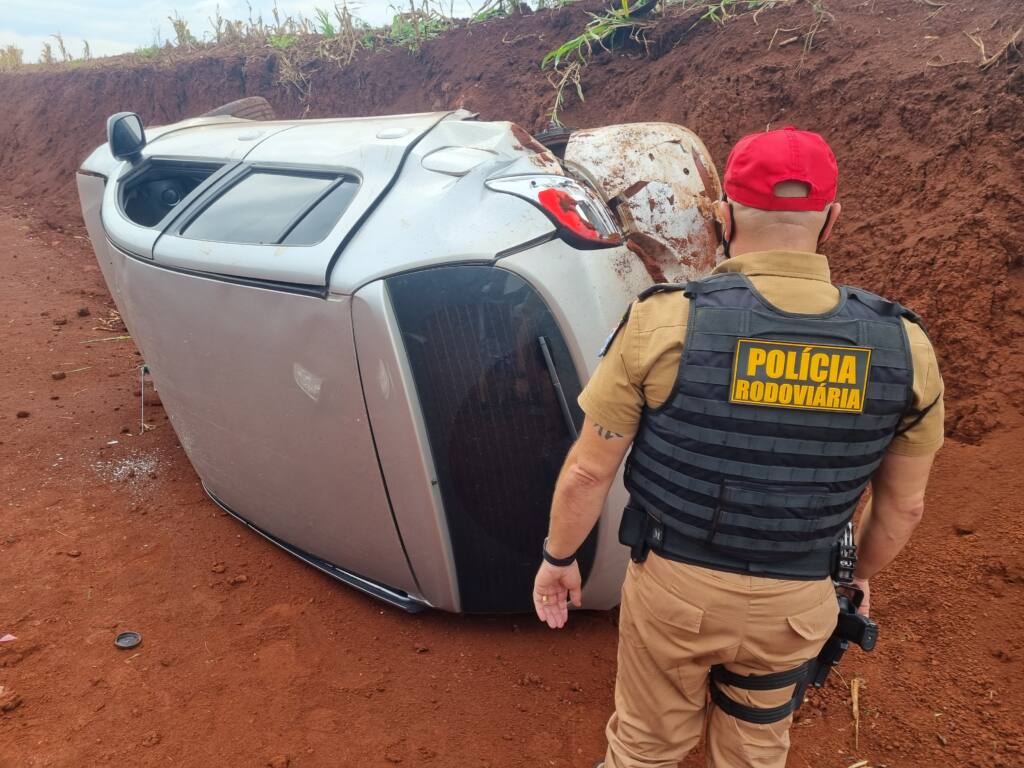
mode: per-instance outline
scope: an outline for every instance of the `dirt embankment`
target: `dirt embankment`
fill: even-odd
[[[0,645],[0,766],[130,765],[455,766],[589,766],[603,748],[602,726],[613,704],[615,614],[576,614],[566,633],[552,634],[531,619],[400,615],[330,581],[223,517],[204,496],[161,411],[152,431],[137,432],[138,358],[119,328],[81,227],[71,174],[87,152],[101,141],[107,114],[136,109],[151,124],[178,120],[244,95],[265,95],[283,116],[394,113],[459,106],[542,129],[553,93],[537,63],[545,52],[577,32],[586,19],[581,7],[481,25],[428,43],[419,55],[397,52],[362,57],[347,69],[311,68],[309,101],[279,83],[278,60],[266,52],[195,54],[165,63],[98,62],[78,69],[0,75],[0,301],[5,329],[0,370],[0,629],[18,639]],[[1003,768],[1021,765],[1022,561],[1022,379],[1024,204],[1021,191],[1024,65],[1009,57],[980,72],[977,49],[963,33],[978,30],[991,52],[1024,22],[1017,0],[938,4],[825,0],[834,15],[816,34],[814,49],[803,55],[799,41],[779,46],[814,21],[805,3],[690,31],[691,19],[667,20],[650,34],[650,47],[598,53],[584,73],[585,103],[570,102],[563,120],[580,127],[636,120],[667,120],[695,128],[722,165],[728,146],[743,133],[789,122],[825,133],[840,156],[845,217],[830,251],[839,277],[900,299],[924,314],[940,350],[950,397],[950,428],[962,441],[940,453],[923,526],[901,558],[874,582],[873,611],[884,632],[874,654],[852,653],[824,691],[813,693],[794,730],[790,765],[843,768],[866,758],[877,766]],[[122,629],[139,629],[146,638],[138,652],[118,655],[110,640]],[[862,677],[859,744],[855,741],[846,681]]]
[[[706,23],[692,30],[693,15],[666,20],[649,32],[647,50],[636,44],[615,52],[598,51],[583,73],[584,104],[570,96],[562,116],[567,125],[585,127],[615,122],[661,120],[684,124],[701,134],[721,166],[730,144],[746,132],[789,123],[824,133],[840,158],[844,219],[829,249],[838,277],[899,299],[922,314],[939,346],[949,397],[949,430],[956,437],[974,442],[1000,423],[1006,410],[1024,411],[1024,357],[1010,354],[1024,336],[1021,263],[1024,250],[1024,196],[1020,185],[1024,131],[1024,71],[1015,50],[983,72],[978,66],[980,52],[964,33],[978,31],[990,54],[1024,22],[1024,12],[1016,0],[982,0],[971,7],[879,0],[869,3],[833,2],[808,54],[799,41],[779,45],[807,31],[815,18],[808,3],[739,18],[722,27]],[[397,113],[466,106],[487,119],[513,119],[536,131],[545,127],[554,91],[538,64],[544,53],[575,34],[585,22],[587,5],[484,23],[428,42],[417,55],[404,50],[362,55],[347,69],[316,61],[307,65],[308,98],[281,82],[281,61],[270,49],[183,55],[179,60],[142,64],[126,58],[69,69],[0,75],[0,161],[9,190],[58,229],[79,221],[71,174],[88,151],[103,140],[104,118],[117,110],[138,110],[149,124],[176,121],[245,95],[265,95],[283,117]]]

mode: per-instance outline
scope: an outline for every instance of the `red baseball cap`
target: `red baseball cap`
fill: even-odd
[[[746,206],[769,211],[820,211],[835,200],[838,180],[838,169],[835,157],[827,142],[817,133],[798,130],[791,125],[782,129],[747,135],[736,143],[727,160],[723,187],[729,198]],[[775,194],[776,185],[787,180],[808,184],[809,194],[802,197],[780,197]]]

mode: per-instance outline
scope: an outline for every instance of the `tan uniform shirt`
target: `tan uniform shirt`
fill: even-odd
[[[689,311],[688,299],[679,291],[654,294],[642,302],[634,302],[624,327],[620,329],[594,374],[579,398],[580,407],[594,421],[611,430],[626,434],[633,434],[638,428],[643,407],[657,408],[668,399],[674,388],[687,328]],[[769,251],[745,254],[724,261],[713,272],[741,272],[748,276],[756,289],[773,305],[787,313],[823,314],[838,304],[838,290],[831,282],[827,258],[820,254],[784,251]],[[908,456],[930,455],[942,446],[944,434],[943,384],[932,345],[923,330],[916,324],[904,320],[911,347],[914,376],[914,410],[923,409],[939,399],[924,418],[893,441],[889,451]],[[905,418],[905,424],[915,418],[911,415]]]

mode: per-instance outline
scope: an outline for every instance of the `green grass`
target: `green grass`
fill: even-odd
[[[410,10],[397,13],[393,17],[390,29],[387,36],[389,42],[416,52],[421,48],[423,42],[455,27],[455,22],[430,5],[430,0],[422,0],[421,6],[417,7],[415,0],[409,0]]]
[[[559,113],[563,107],[566,94],[571,89],[583,100],[582,76],[583,70],[593,55],[595,47],[608,50],[628,40],[647,46],[646,31],[657,24],[652,14],[637,16],[635,11],[645,0],[615,0],[617,5],[602,13],[588,13],[590,19],[579,34],[546,53],[541,61],[541,69],[552,69],[549,79],[555,91],[554,103],[549,114],[553,123],[560,125]],[[758,12],[783,5],[790,5],[801,0],[663,0],[653,12],[664,15],[669,8],[673,15],[692,14],[695,19],[690,30],[702,24],[724,24],[731,19],[749,13],[754,14],[755,20]],[[803,0],[813,10],[813,20],[803,28],[804,50],[805,55],[812,47],[815,34],[826,20],[833,18],[824,7],[822,0]],[[552,3],[562,7],[562,0],[539,0],[538,5]]]
[[[335,37],[338,32],[332,20],[330,11],[322,8],[316,7],[314,11],[313,27],[316,32],[324,37]]]
[[[701,3],[706,9],[704,14],[699,17],[698,21],[708,21],[723,24],[730,18],[740,12],[754,10],[767,5],[774,5],[778,0],[721,0],[715,3]]]
[[[591,58],[595,46],[608,50],[619,37],[623,36],[646,45],[645,31],[656,23],[649,19],[634,16],[630,0],[619,0],[619,5],[601,14],[587,13],[591,18],[580,34],[547,53],[541,60],[541,69],[551,68],[555,74],[549,78],[555,90],[555,100],[549,115],[552,124],[561,125],[559,114],[563,106],[567,90],[571,85],[580,101],[584,100],[581,78],[583,69]]]
[[[487,0],[480,8],[476,10],[473,16],[470,20],[470,23],[477,23],[493,19],[506,17],[518,10],[518,3],[514,0]],[[538,4],[538,8],[543,5],[543,0]]]
[[[285,50],[291,47],[297,43],[299,39],[298,35],[292,34],[271,34],[267,39],[268,44],[273,48],[280,50]]]
[[[633,17],[629,0],[620,0],[619,7],[610,10],[603,14],[588,13],[592,17],[581,34],[567,41],[544,56],[541,63],[542,69],[552,64],[555,68],[568,56],[575,55],[583,60],[589,58],[595,45],[605,48],[612,37],[620,30],[628,30],[631,36],[641,33],[643,29],[654,25],[650,20]]]

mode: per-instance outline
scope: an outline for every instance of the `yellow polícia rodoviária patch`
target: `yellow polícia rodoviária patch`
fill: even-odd
[[[871,348],[796,343],[742,338],[737,341],[730,388],[730,402],[751,405],[855,413],[863,411],[870,368]]]

